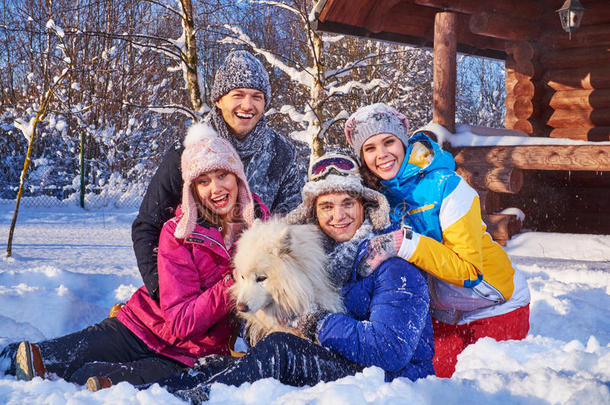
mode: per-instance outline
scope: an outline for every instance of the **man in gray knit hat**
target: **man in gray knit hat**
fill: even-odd
[[[229,52],[223,64],[216,73],[211,95],[214,107],[205,120],[216,129],[220,136],[228,140],[238,152],[244,166],[246,176],[251,190],[256,193],[273,213],[287,213],[301,202],[301,191],[306,173],[299,173],[295,147],[285,138],[267,126],[264,114],[271,102],[271,91],[268,74],[260,61],[246,50]],[[182,186],[182,178],[180,170],[180,157],[184,147],[180,144],[167,153],[150,183],[136,219],[132,226],[132,239],[139,269],[148,292],[154,298],[158,298],[158,282],[156,254],[160,231],[164,223],[174,216],[174,211],[180,202]]]

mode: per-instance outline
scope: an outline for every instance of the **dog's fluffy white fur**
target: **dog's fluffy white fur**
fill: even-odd
[[[264,222],[256,220],[252,226],[242,234],[236,246],[237,250],[233,260],[235,284],[230,288],[236,304],[237,314],[246,321],[247,334],[252,345],[272,331],[284,331],[295,334],[295,330],[287,326],[301,315],[321,310],[332,312],[343,312],[344,308],[340,293],[330,282],[325,268],[326,255],[322,245],[321,231],[314,225],[289,225],[276,217]]]

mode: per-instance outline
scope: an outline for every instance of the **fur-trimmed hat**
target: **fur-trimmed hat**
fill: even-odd
[[[329,193],[340,192],[346,192],[361,196],[366,216],[371,222],[375,230],[380,230],[386,227],[390,224],[389,213],[390,209],[388,201],[384,195],[363,185],[362,180],[359,174],[335,174],[331,172],[324,177],[314,180],[310,180],[303,186],[302,195],[303,202],[286,216],[286,220],[290,223],[296,224],[317,223],[314,213],[315,202],[318,196]]]
[[[363,144],[368,138],[381,133],[388,133],[394,135],[407,147],[409,136],[408,137],[409,126],[407,118],[395,109],[383,103],[376,103],[359,109],[347,119],[345,126],[345,133],[347,141],[355,152],[357,156],[361,156],[361,149]]]
[[[250,88],[258,90],[264,93],[265,109],[267,109],[271,100],[271,89],[268,74],[261,62],[246,50],[231,51],[226,57],[224,63],[216,72],[212,89],[211,95],[214,102],[219,99],[230,91],[237,88]]]
[[[204,124],[195,124],[189,128],[184,143],[185,147],[181,159],[181,168],[183,181],[182,200],[181,208],[183,213],[173,235],[178,238],[185,238],[194,230],[198,215],[196,203],[191,191],[191,183],[202,174],[214,170],[223,169],[232,173],[237,177],[238,189],[237,203],[240,207],[243,220],[249,225],[254,221],[254,205],[251,193],[248,186],[242,163],[238,155],[229,142],[219,137],[215,130],[211,126]]]

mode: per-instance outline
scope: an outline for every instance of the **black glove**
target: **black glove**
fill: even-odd
[[[313,342],[317,342],[317,325],[319,321],[330,313],[326,311],[316,311],[318,312],[309,313],[302,316],[299,320],[297,328],[303,335],[306,338]]]

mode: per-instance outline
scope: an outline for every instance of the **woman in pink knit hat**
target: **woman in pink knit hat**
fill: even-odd
[[[228,290],[233,283],[231,272],[231,254],[235,241],[241,232],[254,221],[255,217],[266,219],[270,213],[258,196],[250,192],[240,159],[228,141],[221,139],[211,127],[199,123],[189,128],[181,161],[183,181],[182,203],[177,212],[177,216],[165,223],[160,238],[157,261],[160,290],[160,301],[152,300],[144,286],[137,290],[114,318],[109,318],[84,330],[62,337],[33,344],[27,342],[15,343],[6,347],[0,356],[11,358],[11,368],[8,372],[26,380],[52,373],[71,382],[82,384],[93,390],[123,381],[138,385],[154,381],[193,366],[198,358],[210,354],[229,354],[228,342],[234,326],[229,316],[233,306]]]

